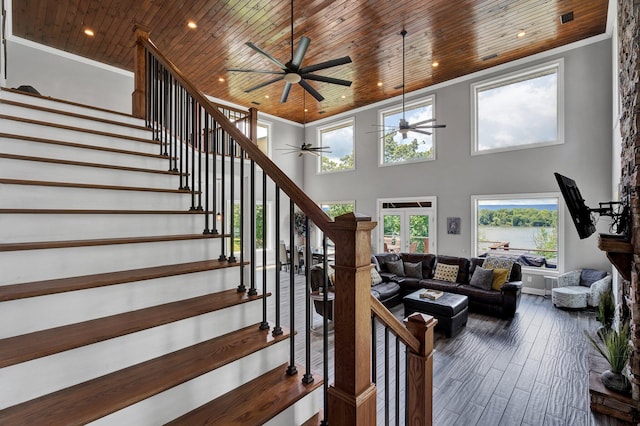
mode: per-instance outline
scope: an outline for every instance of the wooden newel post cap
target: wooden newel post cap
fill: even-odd
[[[433,330],[438,321],[432,316],[422,313],[414,313],[404,319],[405,325],[414,337],[420,342],[421,352],[422,355],[426,355],[433,350]]]
[[[138,36],[143,36],[148,39],[151,29],[147,26],[143,24],[136,22],[134,22],[132,31]]]

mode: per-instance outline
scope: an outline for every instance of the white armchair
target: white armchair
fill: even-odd
[[[608,272],[589,269],[581,269],[558,275],[557,288],[552,289],[552,302],[556,307],[573,308],[584,308],[588,306],[594,307],[598,306],[602,295],[611,289],[611,276]]]

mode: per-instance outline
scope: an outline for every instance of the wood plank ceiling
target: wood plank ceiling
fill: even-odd
[[[307,122],[363,106],[401,94],[402,72],[402,28],[406,28],[406,91],[410,92],[477,71],[603,33],[606,28],[608,0],[296,0],[294,4],[294,48],[303,34],[311,39],[302,67],[349,55],[352,63],[321,71],[316,74],[354,81],[350,88],[322,82],[309,83],[326,98],[321,103],[306,94]],[[250,41],[285,64],[291,59],[291,4],[288,0],[13,0],[13,35],[132,71],[133,59],[133,22],[139,22],[151,28],[151,40],[206,94],[297,122],[303,122],[303,89],[295,84],[286,103],[279,103],[284,83],[280,81],[249,93],[244,90],[275,77],[267,74],[227,72],[227,68],[249,68],[278,71],[277,66],[244,44]],[[560,16],[573,11],[573,20],[562,25]],[[88,37],[82,32],[88,27],[95,32],[95,37]],[[197,23],[196,30],[186,27],[189,19]],[[524,30],[527,35],[517,38],[517,33]]]

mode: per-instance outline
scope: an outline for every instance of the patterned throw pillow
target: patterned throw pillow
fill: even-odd
[[[459,267],[458,265],[450,265],[441,263],[437,263],[435,273],[433,278],[439,280],[447,281],[450,282],[455,283],[457,278]]]
[[[408,277],[422,279],[422,261],[414,263],[408,262],[404,262],[404,272],[406,277]]]
[[[385,267],[388,272],[400,277],[404,277],[404,269],[403,262],[400,258],[400,260],[394,261],[385,262]]]
[[[371,267],[371,286],[373,286],[381,283],[383,280],[376,268],[376,265],[372,264]]]
[[[493,278],[493,270],[489,269],[485,269],[479,266],[478,265],[475,269],[472,277],[469,284],[472,286],[486,290],[490,290],[492,288]]]
[[[483,261],[482,267],[486,269],[508,269],[507,279],[508,281],[514,262],[513,260],[507,258],[490,256]]]
[[[493,269],[493,276],[492,289],[499,291],[501,288],[507,281],[510,271],[509,269],[495,268],[497,269]]]

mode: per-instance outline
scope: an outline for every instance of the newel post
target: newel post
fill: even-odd
[[[249,109],[249,117],[250,127],[249,125],[250,140],[255,144],[257,144],[257,138],[258,112],[257,108],[252,107],[250,108]]]
[[[432,425],[433,369],[433,333],[437,320],[427,314],[415,313],[404,320],[406,326],[413,336],[417,338],[420,343],[420,352],[410,350],[408,356],[407,376],[408,380],[407,395],[408,425]]]
[[[335,380],[328,392],[329,421],[331,425],[346,426],[362,425],[363,426],[376,425],[376,386],[371,380],[371,315],[370,296],[371,230],[377,225],[368,217],[352,213],[337,217],[333,226],[336,231],[334,241],[336,247],[334,316],[335,350]]]
[[[149,27],[136,23],[133,29],[136,41],[134,55],[134,90],[132,94],[132,116],[139,118],[146,118],[146,70],[146,49],[140,40],[148,40],[150,31]]]

